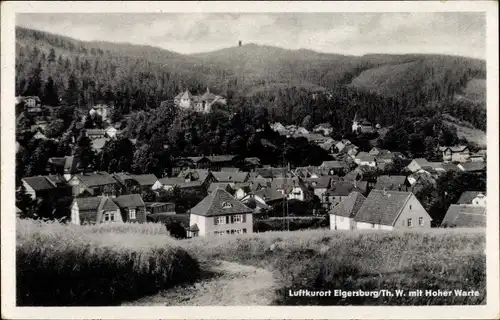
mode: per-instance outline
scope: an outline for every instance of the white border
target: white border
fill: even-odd
[[[499,224],[498,193],[499,189],[498,172],[498,86],[498,3],[494,1],[445,1],[431,1],[315,2],[137,2],[102,2],[94,1],[84,2],[62,1],[18,2],[14,1],[2,2],[1,7],[1,160],[1,208],[4,213],[1,217],[1,261],[2,273],[1,282],[2,318],[15,319],[72,319],[81,318],[126,319],[157,318],[181,319],[237,319],[250,318],[271,319],[275,318],[302,319],[348,318],[371,319],[420,319],[424,318],[459,319],[498,319],[500,315],[499,304]],[[443,12],[450,11],[487,12],[487,92],[488,114],[487,124],[488,158],[488,183],[487,188],[489,196],[487,226],[487,306],[419,307],[199,307],[113,307],[57,308],[15,307],[15,234],[14,195],[12,184],[15,179],[14,170],[15,166],[14,109],[14,40],[15,13],[20,12],[28,13],[85,12],[91,13],[114,12],[188,12],[413,12]]]

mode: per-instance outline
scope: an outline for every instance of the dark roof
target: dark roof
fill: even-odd
[[[222,172],[239,172],[240,170],[239,168],[233,167],[224,167],[219,170]]]
[[[467,146],[454,146],[450,147],[447,146],[443,147],[439,147],[439,150],[443,152],[449,149],[450,150],[453,152],[461,152],[467,149]]]
[[[483,162],[468,162],[464,163],[460,163],[459,166],[463,168],[462,170],[468,172],[481,171],[486,169],[486,164]]]
[[[358,192],[351,192],[347,198],[345,198],[336,206],[330,211],[330,214],[351,218],[354,217],[361,207],[361,206],[365,200],[364,196]]]
[[[377,178],[377,181],[374,187],[375,189],[379,189],[381,190],[385,188],[386,190],[403,191],[405,191],[400,189],[405,186],[406,178],[406,176],[392,175],[382,175]]]
[[[137,181],[141,186],[147,186],[154,185],[155,182],[158,181],[157,177],[153,174],[142,174],[140,175],[131,175],[131,177]]]
[[[458,201],[457,200],[457,204],[471,204],[472,200],[478,196],[480,194],[486,195],[486,192],[484,191],[466,191],[462,193]]]
[[[239,183],[247,181],[248,177],[249,177],[248,172],[214,172],[213,170],[212,174],[218,182],[232,182]]]
[[[120,208],[136,207],[145,206],[145,204],[142,198],[139,194],[131,194],[127,195],[123,195],[115,198],[114,201]]]
[[[348,196],[351,192],[355,191],[361,193],[365,193],[366,191],[366,181],[354,183],[349,181],[338,181],[338,182],[333,183],[331,188],[327,191],[327,194],[331,196]]]
[[[203,182],[202,180],[188,181],[181,177],[172,177],[170,178],[165,178],[159,179],[159,181],[162,185],[177,186],[182,189],[183,188],[189,188],[198,187],[202,186]]]
[[[392,226],[412,194],[411,192],[391,191],[383,192],[385,191],[373,189],[370,193],[354,218],[357,222],[364,222]]]
[[[261,198],[266,202],[271,201],[280,200],[284,198],[284,195],[280,192],[275,189],[271,188],[265,188],[254,192],[255,195],[260,197]]]
[[[201,169],[189,169],[179,172],[178,177],[184,178],[182,179],[188,178],[192,180],[196,180],[205,181],[209,175],[211,173],[207,170]]]
[[[441,227],[486,227],[486,208],[481,206],[477,206],[462,204],[452,204],[449,208],[441,224]]]
[[[267,168],[257,168],[256,171],[258,174],[264,178],[268,178],[281,177],[286,175],[288,170],[287,169],[286,167],[282,167],[278,168],[269,167]]]
[[[97,172],[95,173],[83,173],[75,175],[79,179],[89,187],[105,185],[111,184],[115,184],[118,182],[117,181],[113,176],[108,173],[104,172]]]
[[[223,162],[233,161],[236,156],[234,155],[216,155],[214,156],[209,156],[205,157],[208,158],[212,163]]]
[[[23,180],[32,188],[36,191],[40,191],[52,189],[56,188],[56,186],[52,180],[47,178],[46,176],[36,176],[34,177],[26,177],[21,180]]]
[[[230,185],[228,182],[212,182],[208,188],[208,192],[210,192],[214,191],[218,188],[223,188],[221,189],[227,190]]]
[[[74,202],[76,202],[80,211],[91,211],[96,210],[94,211],[105,210],[115,210],[119,209],[117,205],[108,197],[86,197],[84,198],[75,198]]]
[[[304,179],[306,186],[314,188],[329,188],[330,186],[331,178],[327,176],[321,176],[323,177],[315,178],[310,178]]]
[[[240,214],[251,213],[254,211],[249,208],[239,201],[237,200],[226,191],[219,188],[211,193],[201,201],[197,205],[191,209],[191,213],[193,214],[210,217],[211,216],[215,216],[233,214]],[[223,203],[227,203],[231,206],[227,208],[223,208]]]

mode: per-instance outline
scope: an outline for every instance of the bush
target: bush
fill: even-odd
[[[175,240],[169,237],[163,225],[149,224],[131,224],[88,226],[65,225],[54,222],[49,223],[40,221],[17,219],[16,268],[17,306],[100,306],[117,304],[123,301],[136,298],[195,278],[199,272],[199,264],[186,251],[175,244]]]

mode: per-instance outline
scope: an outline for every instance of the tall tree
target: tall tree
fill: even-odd
[[[59,98],[53,78],[49,76],[45,85],[42,98],[42,102],[47,105],[52,106],[58,106],[59,104]]]

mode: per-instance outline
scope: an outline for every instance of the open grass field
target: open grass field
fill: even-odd
[[[18,305],[99,305],[132,304],[175,305],[178,300],[182,305],[199,304],[225,305],[248,300],[253,304],[263,303],[275,305],[473,305],[485,303],[486,266],[484,229],[435,229],[423,232],[377,231],[342,231],[314,230],[287,232],[271,232],[219,237],[202,237],[186,240],[174,240],[158,225],[71,226],[22,220],[17,221],[17,275]],[[480,296],[414,297],[336,297],[292,297],[288,292],[301,289],[308,290],[412,290],[478,290]],[[217,276],[207,280],[199,275],[208,272],[216,272]],[[223,287],[232,288],[227,294],[220,294]],[[216,292],[221,301],[213,300]]]
[[[485,236],[483,231],[468,229],[438,229],[425,232],[413,232],[355,231],[337,232],[320,230],[287,232],[272,232],[231,237],[199,238],[185,241],[184,249],[200,259],[216,259],[232,261],[272,269],[279,287],[274,304],[283,305],[456,305],[485,303]],[[461,297],[457,296],[443,297],[381,297],[377,298],[353,297],[343,299],[339,297],[290,297],[288,291],[301,289],[316,290],[378,290],[382,289],[393,290],[400,289],[407,290],[428,289],[454,290],[452,289],[477,290],[481,293],[479,297]]]
[[[97,306],[114,305],[124,300],[134,299],[183,282],[195,280],[199,271],[198,262],[176,243],[168,234],[164,227],[158,224],[135,224],[96,226],[63,225],[58,223],[48,223],[29,220],[17,220],[16,263],[17,306]]]

